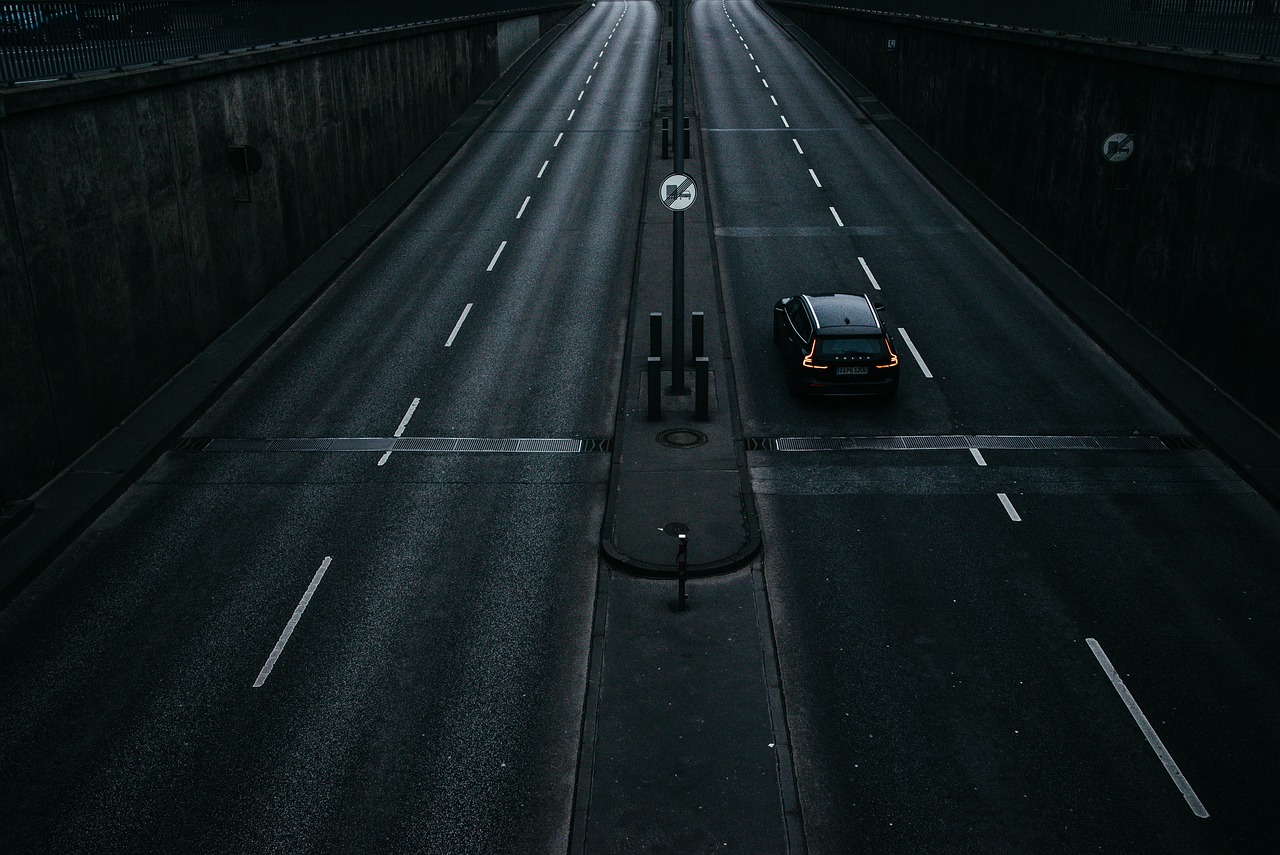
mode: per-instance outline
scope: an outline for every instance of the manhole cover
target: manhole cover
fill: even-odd
[[[657,436],[658,441],[666,446],[678,448],[691,448],[706,443],[708,438],[705,434],[699,431],[687,428],[665,430]]]
[[[675,537],[682,535],[687,535],[689,531],[689,525],[678,522],[670,522],[661,530],[670,536]]]

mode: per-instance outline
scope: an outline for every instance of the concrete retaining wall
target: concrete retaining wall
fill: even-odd
[[[1072,266],[1265,422],[1280,429],[1280,88],[1280,69],[1274,63],[1187,54],[780,2],[773,4],[813,37],[899,117],[997,203]],[[1135,135],[1134,155],[1121,165],[1103,158],[1104,140],[1117,131]]]
[[[433,25],[280,48],[96,78],[0,91],[0,487],[0,502],[27,496],[89,447],[338,230],[395,178],[525,50],[572,8],[563,7],[516,19]],[[261,168],[249,177],[236,171],[245,159],[230,146],[250,146],[261,156]]]

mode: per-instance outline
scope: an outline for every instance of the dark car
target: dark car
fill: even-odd
[[[893,336],[883,326],[878,311],[884,307],[875,303],[865,294],[830,293],[787,297],[778,301],[773,312],[773,339],[782,349],[789,387],[793,394],[835,395],[895,395],[899,385],[899,360],[895,352]]]

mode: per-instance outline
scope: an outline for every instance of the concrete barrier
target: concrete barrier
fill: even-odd
[[[97,77],[0,90],[0,450],[0,502],[27,496],[85,451],[362,209],[478,98],[519,55],[578,4],[514,18],[484,18],[329,39]]]
[[[774,5],[829,52],[898,117],[1015,219],[1125,310],[1266,423],[1280,429],[1280,224],[1280,66],[1264,61],[1143,48],[1089,40],[775,1]],[[1112,134],[1133,135],[1132,155],[1119,164],[1109,161],[1103,150]]]

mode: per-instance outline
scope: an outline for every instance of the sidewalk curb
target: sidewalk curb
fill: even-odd
[[[715,561],[687,564],[685,575],[690,578],[702,578],[729,573],[747,566],[761,551],[762,540],[742,435],[741,422],[714,231],[710,216],[710,198],[704,182],[700,190],[706,197],[707,221],[713,286],[720,325],[723,371],[746,536],[745,541],[731,554]],[[611,461],[608,499],[601,530],[600,553],[612,567],[642,578],[670,579],[677,577],[674,564],[659,564],[632,557],[617,547],[610,533],[615,531],[617,504],[613,499],[618,487],[623,457],[623,442],[633,370],[632,349],[639,319],[635,317],[639,291],[643,241],[645,234],[645,199],[642,192],[632,274],[630,303],[617,411],[615,416],[614,445]],[[697,115],[696,77],[689,62],[686,71],[693,83],[686,109],[690,115]],[[655,76],[653,105],[657,105],[657,94],[661,80],[663,36],[660,28],[657,47],[659,73]],[[644,192],[649,191],[653,168],[653,157],[646,157],[643,182]],[[658,128],[651,116],[648,148],[653,151]],[[706,142],[701,123],[696,121],[700,152],[706,152]],[[690,43],[689,30],[685,28],[686,50]],[[699,158],[705,171],[705,155]]]

